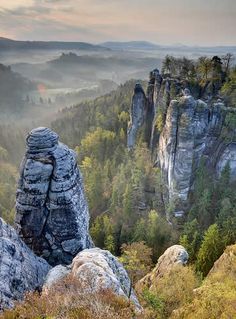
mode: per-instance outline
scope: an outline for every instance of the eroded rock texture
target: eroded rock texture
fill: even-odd
[[[229,163],[231,174],[231,178],[236,180],[236,132],[224,134],[224,130],[227,130],[225,121],[226,115],[230,112],[235,112],[235,110],[226,106],[220,97],[219,88],[215,82],[208,82],[203,86],[196,82],[194,83],[177,77],[173,77],[169,74],[161,75],[157,69],[150,73],[146,96],[143,92],[139,93],[143,98],[138,98],[138,94],[135,92],[132,102],[131,115],[131,123],[133,123],[135,134],[132,136],[132,130],[128,130],[128,144],[129,148],[133,148],[137,142],[134,137],[140,132],[143,139],[149,147],[153,156],[154,165],[161,168],[162,178],[166,191],[163,195],[164,204],[173,207],[174,216],[183,216],[189,209],[189,200],[192,189],[193,190],[197,170],[202,160],[209,170],[216,178],[219,177],[225,166]],[[139,121],[137,121],[133,110],[141,109]],[[139,102],[145,100],[146,97],[146,104]],[[166,219],[171,219],[169,214]]]
[[[8,225],[0,218],[0,310],[14,306],[14,301],[22,299],[25,292],[33,290],[41,289],[47,274],[51,267],[49,265],[45,260],[36,256],[19,237],[14,229]]]
[[[60,279],[64,278],[69,274],[78,278],[84,293],[95,293],[107,289],[112,289],[115,294],[129,298],[135,304],[137,308],[141,308],[134,292],[131,288],[131,283],[127,273],[121,263],[108,251],[97,248],[90,249],[86,249],[79,253],[73,260],[72,264],[69,266],[57,266],[51,269],[46,279],[44,286],[46,290],[56,284]]]
[[[130,121],[128,129],[127,138],[127,145],[129,149],[133,148],[135,144],[137,134],[139,129],[144,123],[146,116],[146,98],[145,94],[141,85],[137,83],[134,89],[134,93],[132,99],[131,109],[130,114]]]
[[[157,101],[159,100],[159,94],[161,87],[162,81],[162,77],[159,73],[158,68],[150,72],[148,85],[146,95],[141,85],[137,83],[134,89],[134,93],[132,99],[131,107],[130,112],[130,121],[127,134],[127,144],[129,149],[132,149],[136,143],[136,139],[137,135],[143,127],[143,138],[149,147],[153,146],[152,145],[154,131],[153,122],[155,118]]]
[[[187,252],[183,246],[179,245],[173,245],[166,250],[163,255],[160,256],[156,265],[154,269],[143,278],[137,282],[136,287],[137,291],[141,291],[145,288],[152,288],[158,281],[158,279],[162,277],[167,273],[174,267],[177,265],[183,266],[186,265],[189,257]]]
[[[65,145],[58,141],[58,135],[54,132],[47,128],[38,128],[31,131],[27,138],[27,150],[21,166],[21,170],[16,199],[16,224],[18,232],[27,245],[38,255],[46,259],[51,265],[62,264],[69,264],[77,253],[83,249],[91,247],[92,243],[88,232],[89,222],[89,217],[88,208],[84,193],[82,177],[77,166],[75,153]]]
[[[176,100],[172,100],[168,109],[165,124],[160,136],[158,148],[158,155],[163,178],[167,186],[169,194],[169,200],[173,200],[177,201],[177,205],[183,206],[185,202],[187,202],[189,193],[193,184],[196,170],[199,166],[201,158],[210,156],[212,161],[218,157],[213,152],[221,132],[224,117],[223,112],[219,111],[217,103],[210,109],[206,103],[200,100],[194,99],[189,90],[185,88],[184,96]]]

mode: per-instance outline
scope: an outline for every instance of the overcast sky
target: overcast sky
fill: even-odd
[[[97,43],[110,40],[116,41],[143,40],[150,41],[160,44],[170,44],[181,43],[189,45],[236,45],[236,0],[0,0],[0,36],[23,40],[52,40],[83,41]]]

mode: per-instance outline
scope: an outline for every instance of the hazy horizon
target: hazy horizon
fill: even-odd
[[[138,0],[112,0],[108,2],[104,0],[0,0],[0,24],[1,32],[0,36],[16,40],[67,41],[98,43],[109,41],[147,41],[162,45],[172,45],[178,43],[190,46],[236,46],[235,36],[236,18],[236,2],[232,0],[211,0],[207,1],[201,0],[174,0],[170,2],[163,0],[148,0],[144,1]]]

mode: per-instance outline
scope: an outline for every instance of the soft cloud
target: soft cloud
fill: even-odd
[[[166,44],[176,42],[181,42],[187,44],[203,44],[207,45],[230,44],[235,44],[236,10],[236,0],[197,0],[175,0],[169,1],[161,0],[66,0],[0,0],[0,29],[4,36],[8,35],[20,39],[68,40],[98,42],[108,40],[133,40],[143,39]]]

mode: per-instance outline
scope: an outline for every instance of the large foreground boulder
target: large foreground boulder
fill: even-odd
[[[0,218],[0,310],[14,306],[14,301],[22,299],[25,292],[33,290],[41,289],[46,276],[51,267],[49,265],[45,260],[36,256],[25,244],[19,237],[14,229],[6,223]]]
[[[38,255],[46,259],[51,265],[64,264],[70,264],[72,260],[80,251],[93,245],[88,232],[89,224],[89,217],[88,208],[84,193],[82,176],[77,165],[75,152],[70,149],[65,145],[59,142],[59,138],[57,134],[48,128],[41,127],[31,131],[27,138],[27,150],[21,166],[21,171],[16,200],[16,227],[21,237],[30,248]]]
[[[166,250],[163,255],[160,256],[156,265],[154,269],[143,278],[139,281],[137,282],[136,287],[137,290],[142,291],[144,287],[145,288],[151,288],[157,283],[158,279],[162,277],[177,265],[186,265],[189,257],[187,252],[183,246],[179,245],[173,245]]]
[[[47,276],[44,286],[44,291],[50,288],[60,280],[64,278],[69,274],[79,279],[81,287],[84,293],[94,293],[99,292],[105,289],[111,289],[116,294],[130,299],[135,304],[136,308],[141,309],[140,305],[132,288],[131,287],[131,282],[127,273],[122,264],[108,251],[97,248],[90,249],[86,249],[79,253],[73,260],[72,264],[69,266],[63,266],[59,265],[51,269]]]

